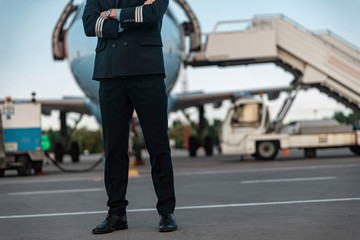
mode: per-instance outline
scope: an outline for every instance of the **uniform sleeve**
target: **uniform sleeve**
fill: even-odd
[[[157,0],[153,3],[148,5],[136,6],[138,7],[122,8],[121,10],[120,21],[121,27],[125,29],[128,28],[134,28],[139,27],[143,25],[152,25],[156,24],[162,20],[163,16],[168,8],[169,0]]]
[[[98,36],[96,37],[111,38],[115,38],[118,36],[119,28],[119,22],[114,19],[107,19],[100,17],[101,9],[99,5],[96,0],[87,0],[82,19],[85,33],[89,37],[93,37]]]

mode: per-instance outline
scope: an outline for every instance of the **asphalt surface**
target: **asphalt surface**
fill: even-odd
[[[17,177],[15,171],[7,171],[5,177],[0,180],[0,239],[160,239],[321,239],[360,239],[360,157],[354,156],[347,149],[319,150],[317,159],[304,159],[301,151],[292,151],[285,157],[281,153],[275,161],[256,161],[250,157],[226,156],[217,155],[206,158],[202,152],[198,158],[188,158],[186,153],[181,151],[173,151],[177,200],[177,209],[174,213],[180,230],[170,233],[157,233],[158,216],[155,210],[156,199],[151,181],[149,163],[131,171],[127,197],[129,201],[128,212],[129,229],[104,235],[93,235],[90,230],[105,219],[106,213],[106,195],[104,190],[102,164],[93,171],[84,173],[62,173],[51,164],[45,165],[43,175],[24,177]],[[91,165],[98,159],[100,155],[82,156],[80,164],[73,164],[65,159],[64,168],[83,169]]]

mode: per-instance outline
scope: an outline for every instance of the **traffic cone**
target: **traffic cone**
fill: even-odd
[[[283,155],[285,156],[289,156],[290,154],[289,150],[287,149],[289,148],[285,148],[284,150],[283,148]]]

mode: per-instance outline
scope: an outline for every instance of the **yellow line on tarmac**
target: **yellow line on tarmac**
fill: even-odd
[[[139,173],[136,167],[135,166],[131,166],[129,169],[129,177],[135,177],[139,176]]]
[[[98,177],[93,179],[95,180],[93,181],[98,182],[103,181],[103,178],[102,177]]]
[[[139,175],[139,173],[136,167],[134,166],[130,166],[129,171],[129,177],[138,177]],[[99,177],[92,179],[96,182],[103,181],[104,178],[102,177]]]

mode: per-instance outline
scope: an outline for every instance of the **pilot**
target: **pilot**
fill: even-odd
[[[99,95],[105,152],[105,185],[108,198],[107,204],[109,208],[107,218],[92,230],[93,234],[100,234],[107,233],[128,228],[126,210],[128,203],[126,196],[129,164],[128,145],[130,121],[134,110],[136,110],[150,157],[152,180],[158,200],[156,205],[160,218],[158,230],[163,233],[178,230],[173,214],[175,207],[175,196],[172,161],[167,132],[168,123],[167,114],[167,97],[164,80],[165,74],[161,34],[162,20],[168,6],[169,0],[107,0],[87,0],[83,16],[83,22],[85,33],[88,37],[98,36],[93,79],[100,81]]]

